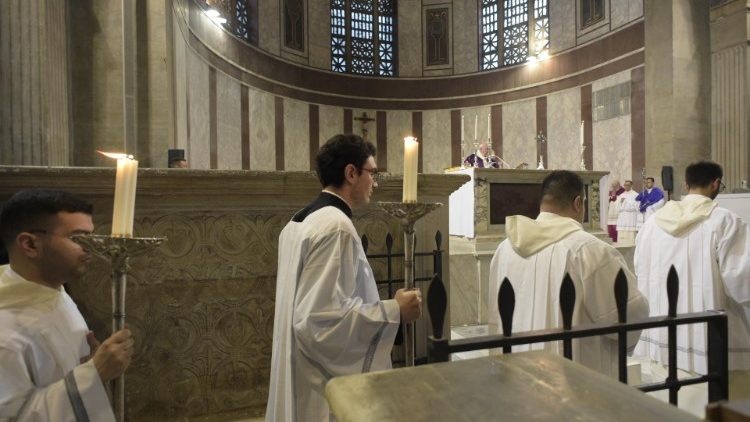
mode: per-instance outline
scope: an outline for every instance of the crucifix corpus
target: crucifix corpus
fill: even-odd
[[[362,138],[365,140],[369,139],[368,138],[368,131],[367,124],[372,121],[375,121],[375,119],[368,116],[366,112],[363,112],[361,117],[355,117],[354,120],[360,121],[362,125]]]

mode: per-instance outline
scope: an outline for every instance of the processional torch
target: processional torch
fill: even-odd
[[[127,275],[130,269],[129,258],[143,254],[156,248],[165,241],[166,237],[136,238],[132,237],[135,196],[138,166],[138,161],[134,160],[133,156],[124,154],[102,153],[108,157],[117,159],[117,167],[112,227],[112,235],[74,235],[73,239],[94,255],[110,262],[112,282],[112,325],[113,333],[125,328],[125,299],[127,279]],[[111,381],[110,390],[113,409],[117,422],[124,422],[125,399],[124,392],[124,374]]]
[[[404,233],[404,286],[407,290],[415,288],[414,277],[414,260],[415,238],[414,225],[420,218],[443,205],[439,203],[423,203],[417,202],[417,178],[418,156],[418,144],[416,138],[410,136],[404,139],[405,143],[404,158],[404,167],[403,198],[402,202],[378,202],[377,205],[388,214],[399,219]],[[415,354],[415,326],[414,322],[402,324],[404,338],[405,360],[405,366],[414,366]]]

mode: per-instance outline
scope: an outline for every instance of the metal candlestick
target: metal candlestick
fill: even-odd
[[[72,239],[94,255],[110,262],[112,269],[112,319],[113,333],[123,329],[125,325],[125,299],[127,275],[130,269],[129,262],[130,257],[141,255],[157,247],[167,239],[165,237],[153,238],[138,238],[116,237],[105,235],[75,235]],[[124,373],[110,383],[110,389],[112,397],[113,411],[118,422],[124,422]]]
[[[439,203],[398,202],[378,202],[377,205],[387,213],[400,221],[404,234],[404,269],[405,289],[414,289],[414,250],[415,238],[414,225],[416,221],[436,209],[443,205]],[[414,322],[403,324],[404,343],[405,347],[405,365],[408,367],[414,366],[415,352]]]

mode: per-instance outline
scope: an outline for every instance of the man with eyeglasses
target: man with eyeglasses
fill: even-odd
[[[643,222],[647,221],[657,210],[664,206],[665,200],[665,196],[662,190],[655,186],[655,179],[652,177],[646,177],[644,180],[644,190],[634,199],[639,202],[639,209]]]
[[[613,324],[617,322],[617,307],[614,294],[614,283],[619,271],[623,269],[628,281],[627,315],[630,320],[648,316],[647,301],[636,287],[636,282],[623,257],[614,247],[584,230],[582,224],[585,211],[585,187],[581,178],[573,172],[561,170],[552,172],[543,180],[539,215],[534,219],[519,215],[506,218],[506,239],[498,247],[490,265],[488,304],[488,326],[491,334],[499,334],[501,325],[497,302],[498,292],[504,279],[508,279],[515,293],[516,313],[513,319],[513,332],[519,332],[562,327],[559,299],[560,287],[565,274],[569,274],[575,285],[576,297],[576,310],[573,315],[573,325],[589,323],[604,323]],[[605,336],[574,340],[573,358],[579,363],[612,377],[617,377],[617,340]],[[514,346],[514,351],[545,349],[562,355],[559,341],[527,346]],[[638,340],[639,333],[635,332],[628,335],[628,343],[632,348]]]
[[[4,205],[0,214],[0,236],[8,254],[10,263],[0,267],[0,420],[37,421],[115,421],[103,384],[121,375],[129,364],[133,351],[133,340],[129,329],[119,331],[100,344],[94,337],[74,303],[62,287],[64,283],[77,281],[85,274],[91,256],[71,239],[71,235],[91,233],[93,229],[91,205],[65,192],[35,189],[16,193]]]
[[[723,187],[721,166],[711,161],[699,161],[686,167],[685,176],[688,193],[679,201],[670,201],[644,224],[636,239],[635,268],[640,290],[649,298],[652,315],[666,315],[668,310],[666,280],[670,267],[674,265],[680,282],[677,307],[678,313],[698,312],[711,309],[724,309],[728,315],[729,339],[730,399],[750,398],[750,326],[747,321],[750,314],[750,229],[747,223],[734,213],[717,205],[714,200]],[[705,331],[703,325],[678,326],[677,364],[680,369],[703,374],[707,372]],[[667,361],[667,330],[645,330],[635,352],[664,365]]]
[[[378,173],[374,159],[375,147],[356,135],[335,135],[321,148],[316,160],[317,173],[323,188],[317,199],[294,215],[280,234],[270,386],[266,414],[266,421],[329,421],[330,413],[324,394],[325,385],[332,377],[391,368],[390,354],[399,323],[415,321],[421,314],[421,296],[418,290],[398,290],[392,300],[380,300],[373,274],[352,221],[352,209],[366,207],[377,184]]]

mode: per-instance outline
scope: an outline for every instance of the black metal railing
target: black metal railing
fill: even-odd
[[[569,275],[565,274],[560,290],[560,303],[563,327],[517,333],[512,333],[512,325],[515,302],[515,294],[509,280],[504,278],[498,293],[498,303],[503,335],[492,335],[451,341],[443,337],[443,321],[447,304],[446,292],[441,279],[437,278],[431,283],[427,296],[427,300],[433,328],[433,336],[428,336],[428,357],[431,362],[444,362],[449,360],[450,354],[481,349],[502,348],[504,353],[511,353],[512,346],[554,341],[563,341],[563,355],[569,359],[573,359],[572,346],[573,339],[612,334],[617,334],[619,381],[627,383],[626,359],[627,355],[627,332],[653,328],[667,327],[668,333],[668,375],[664,382],[635,386],[645,392],[669,389],[669,402],[677,406],[677,392],[683,386],[707,382],[709,402],[728,399],[728,330],[726,313],[718,310],[676,315],[677,299],[679,291],[679,281],[675,268],[671,267],[667,279],[668,314],[627,322],[628,281],[622,269],[615,278],[614,292],[618,315],[618,324],[589,324],[571,327],[576,294],[574,284]],[[677,325],[705,323],[707,327],[707,374],[683,379],[677,379],[677,343],[676,339]]]
[[[380,286],[387,285],[387,298],[392,298],[395,292],[394,285],[402,286],[405,281],[402,273],[400,278],[393,275],[394,261],[397,260],[404,261],[404,252],[393,252],[394,241],[391,233],[387,233],[385,239],[386,252],[382,254],[375,254],[367,255],[369,244],[369,240],[366,235],[362,235],[362,245],[368,260],[383,259],[386,261],[386,274],[384,279],[376,279],[376,283]],[[432,281],[435,273],[442,279],[443,274],[442,265],[443,252],[442,247],[442,233],[438,230],[435,235],[435,248],[430,252],[415,252],[415,262],[418,257],[433,257],[433,276],[416,277],[416,264],[414,268],[415,275],[414,279],[415,283],[419,282]],[[415,239],[414,249],[417,250],[418,239]]]

